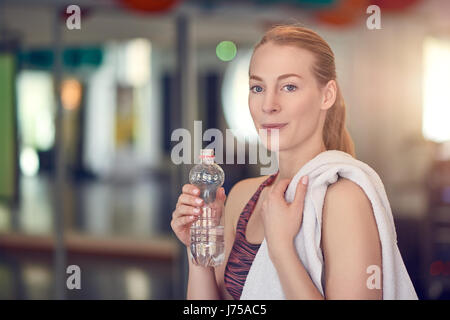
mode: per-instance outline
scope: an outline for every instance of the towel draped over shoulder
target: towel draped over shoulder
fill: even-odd
[[[309,181],[304,206],[302,224],[295,240],[295,246],[300,259],[313,282],[319,291],[324,295],[324,258],[320,247],[322,223],[322,211],[327,187],[341,177],[351,180],[362,188],[371,202],[381,242],[382,256],[382,278],[383,300],[390,300],[398,299],[405,300],[414,300],[418,298],[398,248],[396,231],[390,206],[383,183],[376,172],[366,164],[341,151],[333,150],[322,152],[303,166],[292,179],[285,193],[285,199],[289,204],[293,201],[297,185],[302,176],[308,175]],[[264,239],[257,253],[247,276],[241,296],[241,300],[281,299],[285,298],[277,272],[269,256],[267,243]]]

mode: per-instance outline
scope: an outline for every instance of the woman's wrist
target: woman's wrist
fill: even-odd
[[[274,260],[284,259],[286,256],[290,256],[291,254],[296,252],[295,247],[294,240],[290,241],[285,241],[281,243],[277,243],[277,246],[275,247],[268,246],[269,256]]]
[[[191,251],[189,247],[187,247],[187,253],[189,266],[189,270],[194,270],[192,269],[203,271],[201,272],[214,271],[214,267],[206,267],[196,264],[192,255]]]

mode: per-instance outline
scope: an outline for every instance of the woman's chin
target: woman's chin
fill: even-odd
[[[261,139],[261,142],[264,147],[269,151],[273,152],[277,152],[281,150],[282,148],[282,144],[279,143],[281,142],[272,142],[271,143],[270,138],[268,142]]]
[[[262,132],[257,136],[259,136],[259,140],[265,145],[272,144],[270,143],[274,144],[280,141],[280,137],[279,133],[277,133],[273,134],[269,132],[267,133]]]

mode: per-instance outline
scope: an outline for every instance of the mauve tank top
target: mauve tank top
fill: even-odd
[[[224,281],[226,289],[235,300],[239,300],[250,268],[257,252],[261,244],[254,244],[250,243],[246,240],[245,233],[248,221],[254,209],[261,192],[265,187],[273,182],[278,174],[278,172],[268,177],[263,183],[262,183],[246,205],[241,213],[237,224],[235,240],[226,265],[224,277]]]

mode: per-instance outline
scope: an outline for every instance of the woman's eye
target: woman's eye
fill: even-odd
[[[286,85],[282,88],[287,88],[287,90],[285,91],[292,92],[294,91],[298,88],[294,85],[288,84],[290,85]]]
[[[253,86],[249,89],[254,93],[260,93],[264,90],[263,89],[261,86],[256,85],[254,86]],[[293,85],[285,85],[283,88],[284,90],[288,92],[292,92],[296,90],[297,88],[297,86]]]
[[[254,86],[249,89],[254,93],[258,93],[262,92],[262,87],[258,86]]]

